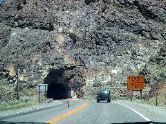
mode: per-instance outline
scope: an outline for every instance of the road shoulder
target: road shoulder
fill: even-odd
[[[63,101],[55,100],[57,101],[54,101],[50,103],[44,103],[37,105],[35,105],[31,107],[21,108],[22,109],[9,110],[1,112],[0,113],[0,119],[8,118],[14,116],[23,115],[21,114],[26,114],[34,112],[39,111],[50,108],[63,104]]]
[[[166,122],[166,109],[163,109],[165,108],[159,106],[155,106],[147,104],[136,103],[125,100],[119,100],[114,102],[121,104],[122,105],[124,105],[130,108],[135,110],[136,111],[140,113],[144,116],[151,120],[151,121],[160,122]]]

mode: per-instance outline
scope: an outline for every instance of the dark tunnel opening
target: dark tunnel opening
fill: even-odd
[[[44,83],[49,85],[48,86],[47,95],[46,93],[47,98],[60,99],[64,99],[69,98],[71,97],[70,92],[71,94],[71,89],[69,87],[69,80],[66,80],[68,79],[64,76],[65,70],[64,68],[59,68],[61,69],[51,69],[47,76],[44,80]]]
[[[70,90],[66,88],[63,84],[59,84],[53,83],[49,85],[48,86],[47,96],[48,98],[59,99],[65,99],[70,97],[69,92],[70,94]]]

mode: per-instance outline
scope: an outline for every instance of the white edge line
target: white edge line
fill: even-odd
[[[134,109],[123,104],[119,103],[116,103],[123,106],[131,110],[140,116],[147,121],[151,121],[151,120],[140,113]]]

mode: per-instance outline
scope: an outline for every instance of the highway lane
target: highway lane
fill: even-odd
[[[24,114],[20,116],[21,115],[17,116],[11,117],[3,119],[0,120],[0,124],[11,124],[9,123],[16,124],[33,124],[31,123],[36,124],[43,124],[48,120],[51,118],[52,118],[68,111],[71,109],[72,109],[80,105],[81,103],[82,102],[72,101],[70,99],[69,103],[70,107],[68,109],[68,105],[66,100],[63,100],[63,104],[59,105],[55,107],[39,111],[38,111],[31,113]]]
[[[36,122],[32,124],[43,124],[46,122],[51,122],[51,124],[55,124],[53,123],[56,122],[56,124],[108,124],[115,123],[134,122],[144,122],[148,121],[137,113],[122,105],[115,103],[117,102],[107,103],[104,102],[100,103],[96,103],[96,101],[92,101],[82,100],[79,101],[70,101],[70,106],[68,109],[66,102],[59,106],[54,108],[40,111],[23,115],[22,116],[4,119],[3,121],[10,122],[27,122],[27,124],[34,122]],[[52,122],[50,121],[51,119],[52,121]]]
[[[89,103],[89,105],[81,111],[77,112],[77,114],[72,115],[69,117],[65,119],[60,120],[57,124],[68,124],[66,123],[73,124],[107,124],[116,123],[133,122],[146,122],[146,120],[142,117],[136,113],[131,110],[127,108],[122,105],[120,105],[114,102],[110,103],[103,102],[101,103],[97,103],[93,101],[87,103]]]

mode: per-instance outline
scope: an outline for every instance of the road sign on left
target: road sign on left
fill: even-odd
[[[48,84],[38,84],[36,88],[37,91],[40,92],[46,92],[48,89]]]

